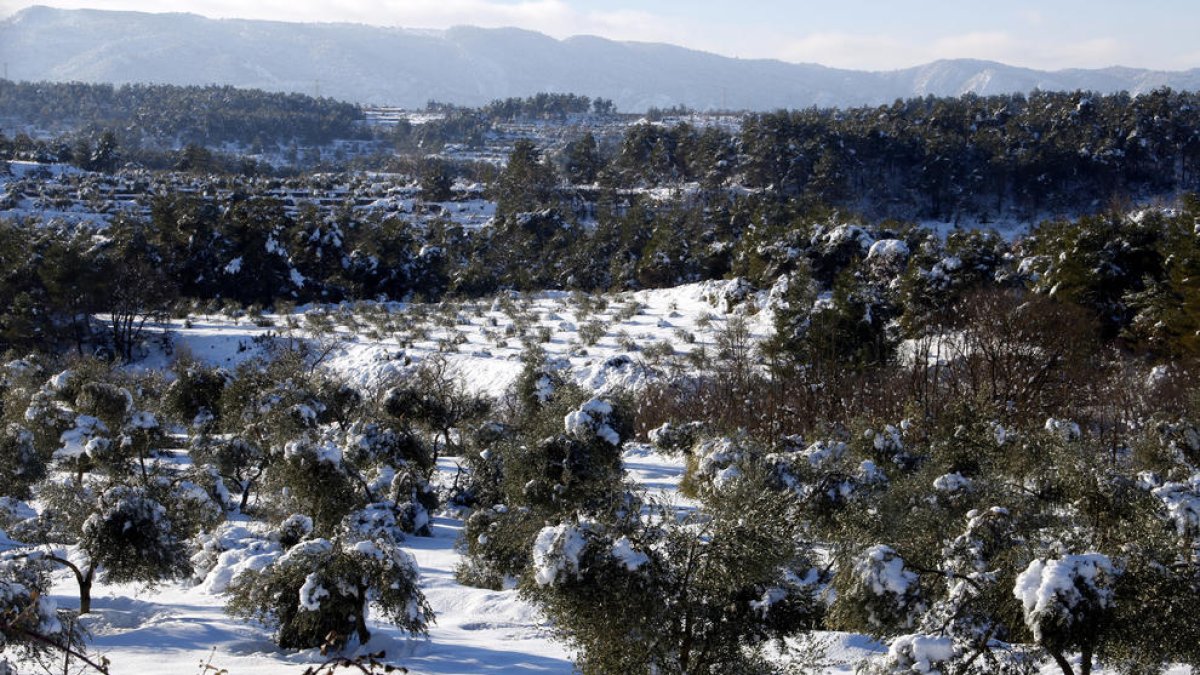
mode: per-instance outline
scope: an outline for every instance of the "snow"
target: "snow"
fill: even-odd
[[[1067,420],[1061,420],[1053,418],[1046,419],[1044,427],[1045,431],[1059,436],[1065,440],[1071,441],[1079,439],[1081,435],[1081,429],[1077,423]]]
[[[682,362],[692,350],[703,348],[711,353],[727,318],[736,313],[745,316],[754,341],[762,340],[773,332],[771,311],[746,314],[745,306],[766,307],[768,294],[736,281],[693,283],[673,288],[604,295],[609,307],[585,315],[566,292],[550,292],[517,296],[517,314],[506,313],[500,300],[422,305],[392,302],[370,302],[325,306],[303,306],[291,315],[265,315],[274,325],[258,326],[252,321],[219,315],[191,316],[188,321],[168,321],[148,327],[150,353],[137,367],[144,369],[165,369],[173,358],[156,346],[156,333],[169,330],[176,349],[183,348],[208,365],[230,368],[261,354],[270,343],[299,339],[328,342],[331,348],[321,366],[344,377],[353,385],[368,388],[389,384],[409,374],[421,361],[435,355],[445,359],[448,366],[471,391],[498,397],[521,375],[521,339],[504,334],[514,329],[515,317],[523,315],[550,331],[550,340],[541,344],[550,360],[561,365],[562,379],[603,396],[612,391],[641,388],[660,377],[664,366],[652,364],[639,353],[624,349],[615,337],[623,330],[638,346],[664,342],[672,346],[675,361]],[[404,345],[392,331],[379,331],[379,338],[343,327],[319,337],[301,328],[286,327],[289,320],[305,327],[305,312],[319,312],[333,318],[353,314],[358,322],[370,325],[420,314],[428,336]],[[589,318],[601,321],[609,330],[595,345],[581,345],[578,330]],[[448,327],[432,320],[438,313],[464,316],[469,321]],[[637,314],[617,316],[620,308],[636,302],[640,306]],[[681,332],[694,336],[694,343],[679,339]],[[452,350],[444,346],[457,342]]]
[[[583,529],[575,525],[564,523],[559,525],[546,527],[539,531],[533,546],[532,561],[535,582],[541,586],[553,585],[566,575],[578,574],[580,567],[580,558],[587,544]]]
[[[38,513],[28,504],[12,497],[4,496],[0,498],[0,519],[8,520],[11,522],[16,522],[30,518],[35,517]],[[4,542],[0,539],[0,549],[4,548]]]
[[[916,574],[906,569],[903,561],[894,550],[885,545],[876,545],[867,550],[854,569],[869,590],[876,595],[893,594],[903,597],[917,582],[918,578]]]
[[[130,421],[130,425],[134,428],[148,430],[159,428],[159,425],[153,413],[142,411],[138,411],[133,414]]]
[[[822,239],[827,246],[838,246],[850,242],[857,242],[864,251],[869,251],[872,246],[875,242],[869,233],[862,227],[855,225],[839,225],[823,235]]]
[[[628,478],[683,513],[697,504],[678,492],[687,457],[658,453],[652,445],[622,442],[605,418],[611,414],[610,391],[649,382],[659,372],[636,351],[624,350],[612,336],[624,329],[638,345],[667,340],[681,357],[697,347],[713,348],[716,334],[733,312],[745,316],[756,341],[770,333],[771,314],[765,293],[736,282],[713,282],[607,296],[608,307],[583,313],[567,293],[548,293],[516,297],[514,302],[533,324],[550,328],[550,341],[543,343],[556,377],[589,388],[593,397],[563,419],[563,430],[619,446]],[[90,648],[110,658],[119,672],[168,673],[211,658],[214,666],[252,675],[296,671],[324,659],[314,650],[287,652],[276,648],[264,627],[229,618],[223,610],[227,585],[244,570],[261,570],[285,557],[334,545],[327,540],[306,540],[286,552],[279,542],[279,530],[293,530],[305,537],[312,531],[302,515],[274,530],[236,515],[199,539],[203,547],[193,558],[197,578],[187,582],[164,582],[151,591],[138,586],[96,583],[93,616],[83,620],[93,631]],[[501,347],[480,332],[481,327],[499,335],[515,322],[498,301],[477,304],[421,305],[383,302],[299,308],[294,316],[267,315],[274,327],[226,316],[198,316],[153,327],[172,331],[176,344],[203,361],[228,368],[263,353],[261,343],[270,339],[318,339],[304,330],[283,328],[290,317],[304,325],[304,311],[326,311],[341,328],[321,339],[337,338],[322,366],[362,386],[376,386],[407,375],[424,359],[440,354],[471,391],[498,395],[521,374],[520,339]],[[369,618],[372,640],[362,649],[387,651],[386,661],[416,673],[574,673],[570,648],[554,640],[541,615],[514,590],[496,591],[462,586],[453,576],[461,557],[454,547],[463,526],[460,513],[427,513],[432,537],[410,536],[399,544],[396,560],[411,560],[419,570],[419,585],[437,616],[426,640]],[[591,536],[585,523],[563,523],[540,530],[534,552],[535,583],[559,584],[578,571]],[[915,575],[892,549],[884,546],[868,550],[859,572],[872,593],[906,595],[915,591]],[[392,337],[370,338],[338,314],[353,315],[359,324],[416,314],[455,316],[453,328],[426,319],[430,339],[402,345]],[[818,633],[828,643],[829,673],[850,673],[865,657],[883,657],[887,648],[860,634]],[[595,551],[634,573],[650,563],[650,555],[624,536]],[[846,446],[833,440],[804,444],[797,438],[791,452],[816,467],[844,459]],[[731,480],[735,443],[724,442],[696,450],[717,480]],[[942,644],[933,636],[917,636],[901,652],[912,664],[936,666]],[[65,608],[77,607],[77,588],[68,573],[57,572],[51,598]],[[584,350],[578,343],[578,327],[593,317],[608,323],[609,334]],[[874,462],[859,462],[850,483],[867,484],[888,479]],[[885,428],[870,439],[888,449],[902,447],[902,427]],[[314,582],[300,599],[310,607],[318,606],[329,590]],[[310,444],[328,462],[340,456],[340,440]],[[153,352],[137,368],[162,368],[171,362],[168,354]],[[460,458],[441,457],[438,464],[443,476],[453,476]],[[439,351],[438,343],[458,335],[466,339],[457,351]],[[383,553],[373,542],[347,544],[363,554]],[[616,316],[623,305],[638,302],[638,313]],[[1164,496],[1187,492],[1173,487],[1157,494],[1171,513]],[[676,330],[694,333],[695,344],[677,339]],[[756,602],[768,608],[773,596],[766,588]],[[62,373],[57,386],[68,386],[72,374]],[[766,310],[748,313],[751,303]],[[1159,481],[1146,490],[1169,487]],[[89,440],[81,428],[77,441]]]
[[[649,562],[649,557],[644,553],[633,548],[633,543],[625,535],[613,542],[611,550],[612,556],[622,563],[628,571],[636,571]]]
[[[302,611],[319,611],[322,599],[330,596],[330,594],[320,582],[320,576],[316,571],[307,576],[305,582],[299,590],[299,606]]]
[[[952,638],[945,637],[915,634],[898,636],[890,644],[887,656],[887,662],[890,672],[907,673],[926,675],[946,675],[954,671],[942,669],[941,664],[953,658],[955,652]]]
[[[74,374],[74,371],[68,369],[60,372],[53,376],[49,381],[50,387],[55,391],[61,391],[67,387]]]
[[[1013,594],[1022,604],[1025,622],[1037,640],[1042,641],[1045,626],[1059,623],[1072,624],[1078,619],[1076,611],[1082,605],[1094,603],[1099,610],[1111,606],[1113,597],[1112,581],[1117,573],[1111,560],[1105,555],[1096,552],[1076,555],[1067,555],[1060,559],[1035,559],[1016,577]],[[1081,588],[1087,591],[1087,597],[1081,592]]]
[[[98,418],[87,415],[80,415],[75,418],[75,427],[60,434],[60,441],[61,447],[53,453],[56,458],[64,458],[77,457],[96,448],[93,444],[95,437],[108,433],[108,429]]]
[[[580,438],[586,438],[592,434],[614,446],[619,446],[620,438],[618,434],[607,422],[607,418],[612,412],[612,406],[605,401],[593,398],[582,405],[580,409],[567,414],[564,420],[565,429],[568,434]]]
[[[205,545],[205,549],[193,556],[192,561],[196,571],[204,573],[196,590],[200,594],[216,597],[225,592],[232,581],[244,571],[261,571],[277,559],[283,553],[279,543],[254,533],[241,524],[225,523],[220,526],[217,531]],[[210,558],[213,554],[217,556],[210,569],[206,569],[206,558]]]
[[[1177,533],[1181,536],[1200,536],[1200,473],[1195,473],[1187,481],[1175,482],[1168,482],[1152,489],[1151,493],[1161,501],[1166,509],[1168,518],[1175,526]]]
[[[887,261],[892,261],[903,262],[910,254],[909,248],[904,241],[895,239],[883,239],[875,242],[871,245],[867,255],[867,260],[876,259],[881,259]]]
[[[836,461],[846,454],[846,444],[839,441],[816,441],[807,447],[802,453],[806,458],[810,465],[815,468],[823,467]]]
[[[972,485],[972,481],[964,476],[959,472],[955,472],[941,475],[933,481],[933,488],[939,492],[950,493],[964,492],[970,489]]]

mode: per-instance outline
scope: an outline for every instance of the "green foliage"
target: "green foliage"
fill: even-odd
[[[14,663],[5,656],[14,656],[20,664],[36,664],[50,668],[49,664],[57,658],[59,651],[65,648],[80,654],[83,650],[83,631],[66,613],[58,610],[54,601],[49,599],[50,581],[47,568],[42,561],[0,558],[0,671],[16,672]]]
[[[497,206],[497,217],[514,216],[518,214],[532,212],[554,205],[554,189],[558,183],[553,166],[545,162],[540,152],[532,141],[524,138],[516,141],[504,169],[491,187]]]
[[[80,535],[79,545],[87,554],[92,564],[100,568],[102,579],[111,583],[144,582],[151,583],[166,578],[185,578],[191,574],[191,568],[182,538],[173,529],[165,508],[139,488],[116,487],[107,491],[99,498],[99,509],[84,522]]]
[[[166,388],[162,402],[162,410],[168,418],[189,426],[204,426],[210,424],[219,424],[221,412],[220,402],[223,390],[230,383],[231,375],[223,369],[208,366],[192,358],[178,358],[172,363],[171,370],[175,378]]]
[[[572,185],[588,185],[595,182],[603,164],[595,136],[590,131],[567,146],[566,154],[565,176]]]
[[[0,495],[26,500],[30,495],[30,487],[44,478],[47,472],[47,458],[38,452],[34,444],[33,434],[26,429],[14,423],[8,423],[0,433]]]
[[[271,510],[281,516],[294,513],[305,513],[312,517],[317,534],[331,534],[349,512],[366,504],[367,498],[340,461],[338,448],[327,445],[331,441],[323,439],[315,443],[303,438],[289,442],[281,457],[273,461],[268,474],[269,501]]]
[[[522,575],[529,563],[529,546],[541,523],[574,513],[607,514],[626,508],[619,441],[633,432],[629,401],[589,399],[546,369],[540,350],[525,353],[526,367],[514,388],[511,424],[492,427],[496,432],[480,436],[484,446],[467,455],[474,479],[469,492],[474,496],[475,510],[468,519],[458,546],[466,555],[456,574],[462,582],[496,588],[503,587]]]
[[[458,545],[464,557],[455,571],[456,579],[466,585],[497,590],[514,587],[531,562],[530,545],[542,525],[529,507],[510,508],[500,503],[489,507],[480,504],[465,521],[464,534]]]
[[[1130,321],[1129,296],[1146,291],[1147,284],[1163,278],[1163,262],[1173,251],[1158,244],[1166,244],[1161,217],[1143,211],[1142,217],[1136,218],[1117,213],[1082,218],[1078,221],[1049,223],[1035,230],[1025,244],[1037,277],[1032,287],[1056,298],[1080,305],[1092,311],[1101,324],[1104,336],[1112,336]]]
[[[452,195],[452,189],[454,178],[449,166],[445,162],[433,161],[426,164],[422,169],[420,179],[421,198],[427,201],[438,202],[450,201]]]
[[[541,119],[565,119],[567,115],[578,115],[588,113],[592,108],[594,102],[597,113],[611,112],[612,103],[603,99],[597,99],[593,102],[589,97],[566,93],[553,93],[539,92],[533,96],[522,98],[511,97],[506,99],[493,101],[482,108],[481,113],[495,120],[506,121]]]

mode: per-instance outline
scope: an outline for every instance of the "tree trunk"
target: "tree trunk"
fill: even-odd
[[[64,566],[71,570],[76,579],[79,588],[80,600],[79,615],[90,613],[91,603],[91,592],[96,570],[96,562],[90,562],[85,572],[76,565],[67,559],[52,555],[47,555],[44,559]]]
[[[86,577],[81,577],[78,579],[80,595],[80,603],[79,614],[85,614],[90,613],[91,601],[91,593],[93,582],[93,577],[94,568],[90,568]]]
[[[242,490],[241,497],[238,509],[238,512],[244,514],[249,500],[251,488],[251,482],[247,480],[242,485]]]
[[[1064,675],[1074,675],[1074,672],[1070,664],[1064,655],[1064,654],[1058,651],[1050,651],[1048,650],[1053,659]]]
[[[368,589],[360,585],[359,588],[359,597],[361,601],[358,606],[355,621],[355,629],[359,642],[360,646],[365,646],[370,639],[371,635],[366,625],[365,609]]]
[[[1080,675],[1091,675],[1093,650],[1090,645],[1083,648],[1081,654],[1081,658]]]

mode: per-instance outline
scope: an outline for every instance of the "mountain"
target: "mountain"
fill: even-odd
[[[865,72],[770,60],[741,60],[664,44],[621,42],[585,35],[559,40],[529,30],[458,27],[438,32],[337,23],[295,23],[205,18],[198,15],[55,9],[32,6],[0,22],[0,57],[11,79],[126,83],[217,84],[318,94],[361,103],[421,107],[431,100],[468,105],[541,92],[568,92],[613,99],[621,111],[634,111],[680,104],[701,110],[722,108],[760,110],[815,106],[830,107],[889,103],[895,99],[927,95],[992,94],[1040,90],[1147,91],[1163,85],[1182,90],[1200,89],[1200,69],[1172,72],[1117,68],[1047,72],[976,60],[945,60],[899,71]]]

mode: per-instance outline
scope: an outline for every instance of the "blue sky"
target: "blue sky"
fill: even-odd
[[[941,58],[979,58],[1044,69],[1120,65],[1176,70],[1200,67],[1200,3],[1177,0],[1088,0],[982,2],[934,0],[897,1],[829,0],[823,2],[667,0],[640,3],[629,0],[219,0],[42,0],[41,5],[153,11],[187,11],[209,16],[308,21],[345,21],[404,27],[441,28],[459,24],[524,27],[561,38],[577,34],[592,34],[617,39],[667,42],[741,58],[773,58],[841,67],[879,70],[905,67]],[[0,0],[0,17],[33,3],[25,0]]]

